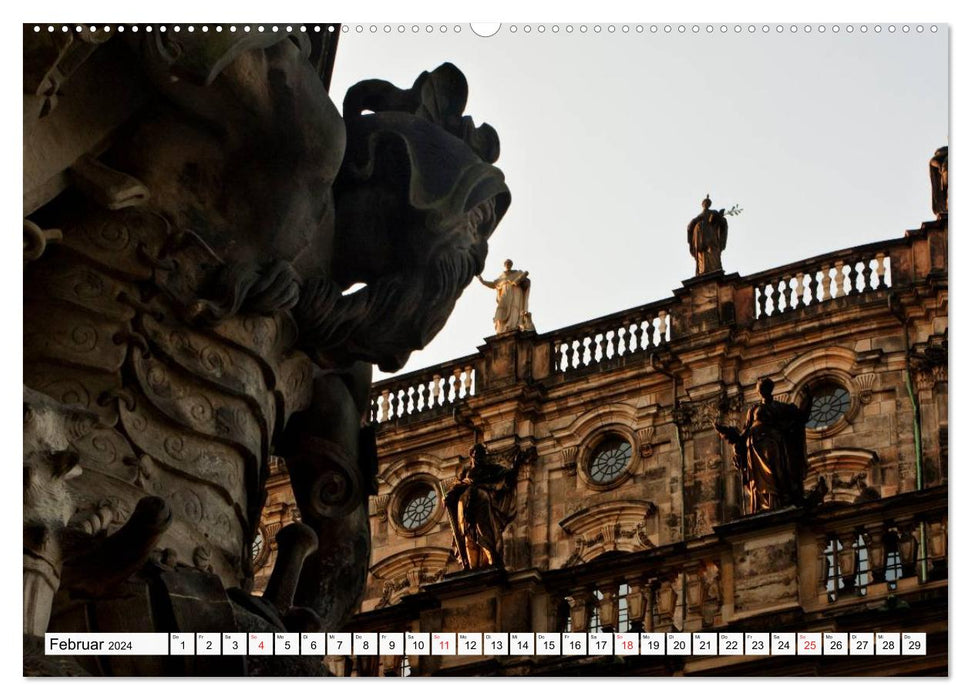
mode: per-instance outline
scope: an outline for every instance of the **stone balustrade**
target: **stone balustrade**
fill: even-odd
[[[873,291],[888,290],[892,285],[891,258],[887,252],[880,249],[873,251],[864,249],[833,254],[821,259],[810,259],[784,269],[749,277],[753,290],[755,318],[773,317],[792,311],[823,303],[831,300]]]
[[[947,277],[947,230],[931,223],[900,238],[837,251],[744,277],[732,273],[690,279],[670,298],[546,333],[524,332],[489,337],[479,353],[377,383],[372,387],[370,422],[389,425],[403,418],[440,416],[438,409],[501,389],[519,381],[542,382],[551,386],[585,377],[591,373],[637,362],[649,364],[652,353],[676,349],[723,328],[759,328],[798,310],[807,319],[823,318],[855,303],[886,308],[884,297],[938,276]],[[845,303],[829,304],[834,299]]]
[[[891,595],[904,607],[947,597],[947,488],[935,488],[864,503],[829,503],[812,510],[788,509],[742,518],[716,527],[714,533],[671,544],[634,551],[613,551],[609,567],[597,559],[570,567],[503,575],[492,569],[419,586],[422,592],[408,603],[357,615],[351,627],[356,631],[391,631],[426,629],[464,631],[440,626],[451,606],[468,605],[469,595],[483,600],[500,599],[528,610],[539,605],[546,615],[503,616],[511,628],[495,627],[499,631],[538,632],[647,632],[736,630],[740,621],[761,632],[763,622],[778,624],[778,610],[790,610],[791,622],[799,632],[816,611],[843,606],[846,613],[875,610],[874,604],[894,605]],[[476,610],[500,610],[483,604]],[[835,560],[831,548],[837,541]]]
[[[667,343],[671,337],[671,315],[668,310],[655,304],[624,312],[556,331],[551,340],[553,367],[554,372],[567,374],[579,370],[604,364],[612,360],[650,352]]]
[[[372,423],[382,423],[408,416],[431,412],[444,406],[450,406],[476,394],[476,368],[477,356],[469,356],[397,377],[376,384],[372,392],[370,419]]]
[[[911,508],[895,508],[891,505],[860,504],[858,512],[842,511],[839,517],[829,519],[825,532],[815,536],[816,563],[815,582],[815,603],[821,605],[835,604],[861,598],[881,600],[892,594],[899,594],[931,582],[947,579],[947,507],[944,498],[928,499],[927,507],[916,512]]]

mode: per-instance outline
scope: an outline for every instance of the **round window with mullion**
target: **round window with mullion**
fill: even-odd
[[[806,426],[811,429],[822,430],[834,425],[849,411],[851,404],[851,396],[847,389],[839,384],[829,381],[812,387],[810,391],[810,401],[809,416]]]
[[[402,500],[399,515],[399,521],[403,527],[409,530],[416,530],[429,523],[436,510],[438,503],[438,496],[434,487],[426,483],[420,483],[411,488]]]
[[[618,436],[610,436],[598,444],[592,452],[588,471],[590,479],[594,484],[601,485],[609,484],[619,479],[627,470],[631,461],[632,449],[631,443]]]

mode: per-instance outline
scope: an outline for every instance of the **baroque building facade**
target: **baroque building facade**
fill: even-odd
[[[332,670],[341,675],[870,675],[947,673],[947,446],[948,228],[946,211],[899,238],[843,249],[748,276],[717,271],[688,279],[671,297],[552,332],[514,331],[490,337],[471,355],[373,385],[370,420],[378,435],[377,495],[370,497],[371,567],[360,610],[346,630],[378,632],[711,631],[715,632],[926,631],[926,656],[760,657],[441,656],[329,658]],[[763,376],[774,380],[776,397],[808,409],[806,491],[824,484],[821,504],[751,513],[729,446],[713,424],[741,426]],[[455,549],[443,495],[464,475],[471,444],[481,442],[493,454],[512,449],[535,450],[535,458],[520,468],[515,485],[515,517],[504,533],[504,566],[464,570]],[[264,518],[262,561],[272,565],[272,532],[295,516],[284,471],[278,469]]]

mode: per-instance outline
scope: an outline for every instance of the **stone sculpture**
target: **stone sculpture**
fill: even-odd
[[[323,85],[337,43],[307,34],[74,33],[25,33],[25,222],[24,226],[25,580],[37,594],[25,599],[24,632],[32,641],[45,631],[302,631],[338,628],[353,611],[366,581],[370,547],[366,502],[376,465],[373,431],[365,424],[372,363],[393,371],[440,330],[461,292],[483,268],[488,238],[508,207],[509,193],[497,168],[498,136],[463,114],[468,89],[462,72],[448,63],[421,75],[408,90],[371,79],[348,90],[342,120]],[[79,659],[87,672],[126,675],[320,673],[319,660],[281,657],[92,658]],[[279,532],[279,558],[263,597],[252,595],[251,545],[262,510],[270,452],[285,458],[302,520]],[[85,415],[83,431],[50,420],[37,438],[38,416],[68,416]]]
[[[934,155],[929,163],[932,188],[932,209],[935,215],[940,219],[948,215],[948,147],[944,146],[936,150]]]
[[[529,331],[535,330],[528,307],[529,294],[531,282],[528,277],[528,271],[513,270],[513,261],[508,259],[504,262],[504,271],[493,281],[484,280],[481,276],[477,277],[482,284],[497,291],[497,307],[494,317],[494,323],[496,334],[506,333],[518,330]]]
[[[463,470],[460,480],[449,489],[444,498],[453,534],[456,550],[465,570],[494,566],[503,567],[503,532],[516,516],[516,485],[520,467],[535,456],[535,450],[521,450],[517,447],[502,455],[490,455],[482,443],[477,443],[470,449],[470,465]]]
[[[728,226],[725,214],[725,209],[717,210],[710,209],[712,202],[707,194],[702,203],[703,210],[700,214],[692,219],[687,228],[687,238],[690,251],[696,262],[696,276],[722,271],[721,254],[726,246],[727,240]]]
[[[748,502],[747,512],[752,513],[794,505],[802,505],[807,502],[804,490],[804,482],[807,472],[805,425],[808,419],[808,411],[795,405],[774,400],[773,396],[774,382],[768,377],[760,379],[757,386],[761,402],[749,408],[742,430],[719,424],[713,424],[721,436],[732,445],[734,465],[741,475]]]

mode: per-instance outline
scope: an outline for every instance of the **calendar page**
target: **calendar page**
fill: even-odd
[[[544,17],[513,8],[493,23],[487,7],[432,13],[394,6],[380,19],[350,7],[229,8],[159,17],[39,6],[23,22],[23,675],[123,677],[517,677],[626,679],[622,691],[643,692],[648,677],[945,677],[949,675],[949,146],[952,24],[920,7],[871,20],[801,19],[718,6],[706,16],[596,7]]]

